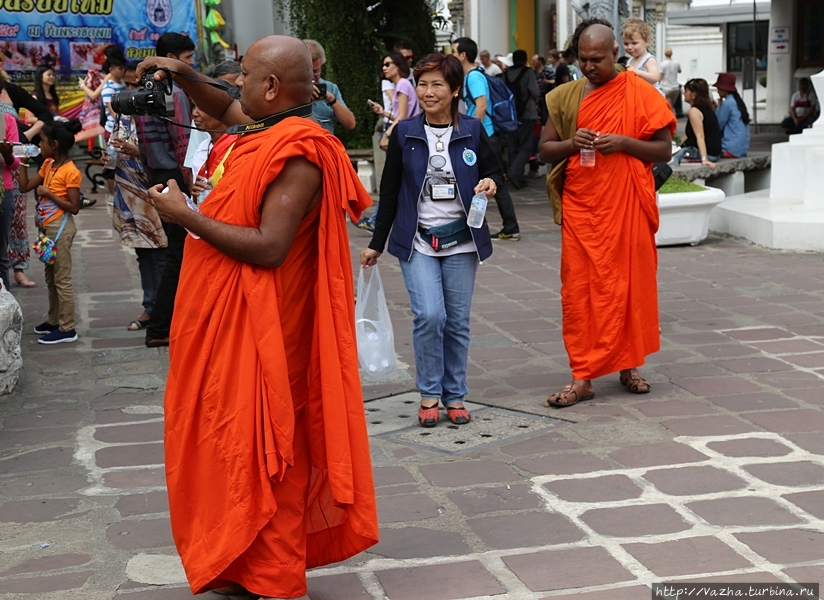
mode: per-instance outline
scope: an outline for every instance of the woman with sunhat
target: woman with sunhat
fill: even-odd
[[[721,101],[715,112],[722,135],[722,158],[739,158],[747,155],[750,142],[750,134],[748,125],[750,120],[747,108],[736,88],[736,76],[732,73],[719,73],[717,80],[714,85],[718,92]]]

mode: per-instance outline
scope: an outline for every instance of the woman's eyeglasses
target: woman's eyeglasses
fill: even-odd
[[[382,67],[386,68],[391,66],[395,63],[391,62],[386,62],[382,64]]]

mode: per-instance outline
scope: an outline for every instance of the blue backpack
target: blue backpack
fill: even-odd
[[[491,118],[495,134],[505,134],[517,131],[519,124],[517,114],[515,97],[502,78],[488,76],[479,66],[476,70],[484,76],[489,92],[487,99],[487,109],[486,114]],[[467,86],[465,94],[467,99],[474,103],[474,99]]]

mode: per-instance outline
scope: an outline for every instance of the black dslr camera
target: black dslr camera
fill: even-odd
[[[157,82],[152,78],[158,69],[150,69],[144,73],[141,81],[142,89],[120,92],[112,96],[111,107],[116,114],[131,115],[149,115],[161,117],[172,117],[175,113],[174,109],[173,86],[170,75],[167,71],[167,78]]]

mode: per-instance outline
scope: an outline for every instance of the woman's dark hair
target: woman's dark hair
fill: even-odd
[[[47,105],[47,100],[44,87],[42,81],[43,74],[50,70],[54,73],[54,67],[47,65],[39,65],[35,71],[34,78],[34,86],[35,96],[41,104]],[[59,99],[55,83],[51,88],[50,92],[52,96],[55,108],[59,107]]]
[[[125,66],[125,72],[134,71],[136,71],[138,66],[139,65],[141,61],[133,60],[135,61],[129,61]]]
[[[57,142],[60,154],[67,154],[75,143],[75,135],[81,131],[83,126],[79,119],[73,118],[66,121],[55,121],[45,124],[40,132],[49,140]]]
[[[735,99],[736,103],[741,114],[741,121],[746,125],[750,123],[750,119],[747,107],[743,100],[737,91],[733,91],[728,94]]]
[[[684,85],[685,89],[689,90],[695,94],[693,105],[698,108],[703,108],[712,110],[713,106],[713,102],[709,92],[709,86],[706,80],[698,78],[688,80]]]
[[[126,60],[120,47],[113,44],[110,44],[104,48],[104,55],[106,58],[102,66],[102,70],[104,74],[108,74],[110,67],[113,63],[117,65],[121,64],[126,65]]]
[[[402,78],[408,78],[410,71],[409,65],[403,55],[398,52],[392,52],[383,57],[382,64],[388,58],[398,67],[399,73]]]
[[[458,109],[460,94],[464,79],[463,68],[459,59],[453,55],[446,55],[435,53],[424,56],[417,64],[414,70],[414,77],[417,82],[423,74],[430,72],[440,72],[453,93],[459,92],[452,100],[451,104],[452,120],[455,130],[459,130],[458,123]]]

